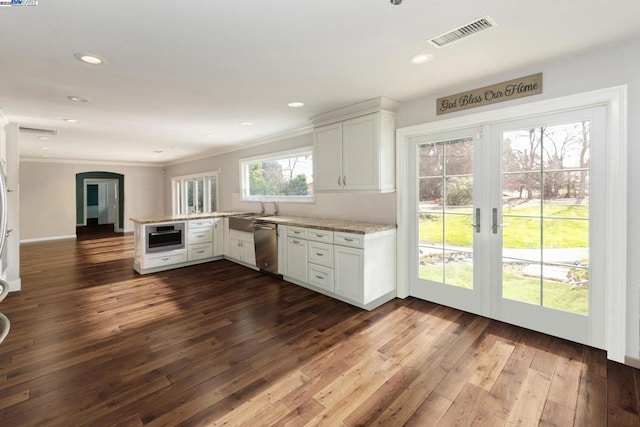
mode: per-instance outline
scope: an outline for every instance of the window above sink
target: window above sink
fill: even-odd
[[[313,172],[312,147],[304,147],[298,149],[267,154],[240,160],[240,177],[242,201],[285,202],[314,203],[313,188]]]

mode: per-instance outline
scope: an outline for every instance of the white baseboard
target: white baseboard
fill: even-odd
[[[18,279],[7,281],[9,282],[9,286],[10,292],[14,292],[22,290],[21,289],[21,280],[19,277]]]
[[[627,365],[633,367],[637,369],[640,369],[640,359],[632,357],[627,355],[626,357],[625,355],[625,362],[624,360],[625,365]]]
[[[76,239],[77,237],[74,233],[73,235],[69,235],[57,236],[40,238],[26,239],[20,240],[20,244],[26,243],[43,242],[48,241],[63,240],[72,239]]]

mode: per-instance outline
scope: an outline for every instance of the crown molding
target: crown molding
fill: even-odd
[[[168,166],[181,164],[221,155],[229,153],[243,150],[295,137],[312,133],[314,126],[308,125],[303,127],[288,131],[252,140],[248,140],[244,142],[240,142],[236,145],[230,146],[224,146],[204,153],[196,154],[186,157],[168,162],[165,164]]]
[[[87,160],[52,158],[39,158],[21,157],[18,161],[26,163],[44,163],[67,164],[77,164],[96,165],[119,166],[129,166],[155,168],[160,168],[164,167],[164,164],[158,163],[134,162],[103,161]]]
[[[382,110],[396,113],[400,102],[384,97],[380,97],[372,98],[358,103],[312,117],[310,120],[315,127],[350,119],[372,113],[378,112]]]

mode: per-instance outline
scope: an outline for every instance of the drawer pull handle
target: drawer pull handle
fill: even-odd
[[[316,237],[320,238],[325,237],[323,235],[319,234],[315,234]]]
[[[296,240],[293,240],[292,243],[296,244],[300,244],[300,241]]]
[[[321,280],[324,279],[324,276],[315,275],[316,278]]]
[[[317,253],[316,251],[315,255],[321,257],[325,255],[321,253]]]
[[[205,252],[204,250],[200,250],[196,252],[199,254],[201,254]]]
[[[345,241],[352,242],[355,240],[351,238],[344,238]]]

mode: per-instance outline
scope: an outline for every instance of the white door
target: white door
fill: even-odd
[[[482,220],[482,208],[479,204],[481,185],[481,128],[470,128],[445,133],[414,137],[411,142],[416,161],[409,162],[409,172],[413,186],[414,201],[412,223],[414,232],[410,233],[413,239],[411,245],[414,249],[410,267],[413,275],[410,285],[410,294],[425,299],[480,314],[481,310],[480,280],[482,263],[478,256],[480,227]]]
[[[413,243],[414,275],[410,284],[410,293],[416,296],[510,323],[604,349],[604,207],[606,202],[605,187],[605,109],[597,107],[496,124],[444,134],[412,137],[416,160],[412,178],[415,193]]]

